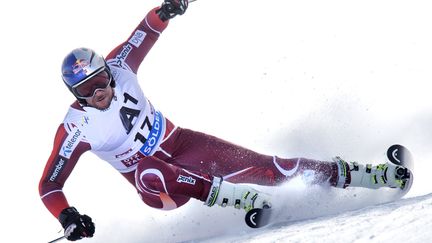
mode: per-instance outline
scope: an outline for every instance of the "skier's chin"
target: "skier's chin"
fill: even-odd
[[[113,97],[113,94],[110,95],[108,94],[105,95],[97,97],[94,97],[94,98],[91,103],[93,103],[90,105],[99,110],[105,110],[109,108]]]
[[[105,110],[109,108],[110,104],[109,102],[108,104],[104,105],[97,105],[95,108],[99,110]]]
[[[108,109],[111,103],[112,97],[110,98],[106,97],[102,100],[98,101],[95,102],[95,108],[100,110],[104,110]]]

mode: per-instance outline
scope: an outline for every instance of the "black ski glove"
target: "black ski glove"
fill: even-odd
[[[176,15],[180,15],[184,14],[188,6],[188,0],[164,0],[164,1],[161,6],[161,8],[156,11],[162,21],[166,21],[176,16]]]
[[[81,239],[85,237],[92,237],[95,231],[95,226],[90,217],[86,215],[82,215],[73,207],[63,209],[59,216],[59,220],[65,231],[65,235],[67,239],[71,241],[75,241]]]

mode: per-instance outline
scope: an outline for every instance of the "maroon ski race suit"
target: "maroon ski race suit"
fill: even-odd
[[[338,173],[338,165],[333,162],[327,162],[298,158],[287,159],[261,154],[207,134],[175,126],[172,122],[165,118],[165,131],[160,149],[150,156],[138,156],[136,169],[122,174],[136,189],[142,200],[151,207],[169,210],[179,207],[184,204],[192,197],[202,201],[207,200],[213,177],[217,176],[234,183],[250,183],[271,186],[278,185],[307,171],[313,171],[315,183],[329,184],[333,186],[340,185]],[[61,211],[70,206],[62,189],[65,182],[83,153],[92,149],[89,143],[82,140],[75,146],[70,158],[61,157],[61,149],[70,133],[63,123],[58,127],[53,148],[40,180],[39,189],[41,198],[46,207],[57,218]],[[106,56],[107,60],[119,58],[136,74],[141,63],[158,38],[160,34],[168,25],[168,21],[162,22],[153,8],[134,30],[133,33],[144,32],[145,37],[139,47],[128,45],[131,49],[126,57],[122,56],[122,52],[133,34],[124,42],[115,48]],[[75,109],[83,109],[77,101],[70,106]],[[60,170],[58,161],[62,161]]]

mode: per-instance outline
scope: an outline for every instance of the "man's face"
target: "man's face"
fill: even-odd
[[[85,98],[88,105],[100,110],[108,109],[111,103],[111,102],[114,95],[114,89],[109,85],[105,88],[96,90],[93,96],[89,98]]]
[[[80,97],[85,99],[88,105],[100,110],[103,110],[108,108],[114,95],[114,90],[110,85],[112,78],[108,71],[104,70],[95,76],[76,87],[75,91]]]

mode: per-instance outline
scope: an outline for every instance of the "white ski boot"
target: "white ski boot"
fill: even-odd
[[[348,163],[339,157],[332,158],[338,164],[339,172],[339,178],[338,187],[361,187],[373,189],[377,189],[381,187],[399,188],[403,190],[405,187],[406,183],[410,178],[410,172],[407,168],[388,162],[384,164],[379,164],[374,166],[370,164],[360,164],[356,162],[350,162]]]
[[[271,208],[270,199],[270,195],[259,191],[245,184],[236,184],[224,181],[220,178],[216,177],[213,180],[213,184],[211,188],[205,204],[209,206],[212,206],[216,204],[223,207],[232,206],[238,209],[243,208],[247,212],[255,208]]]

